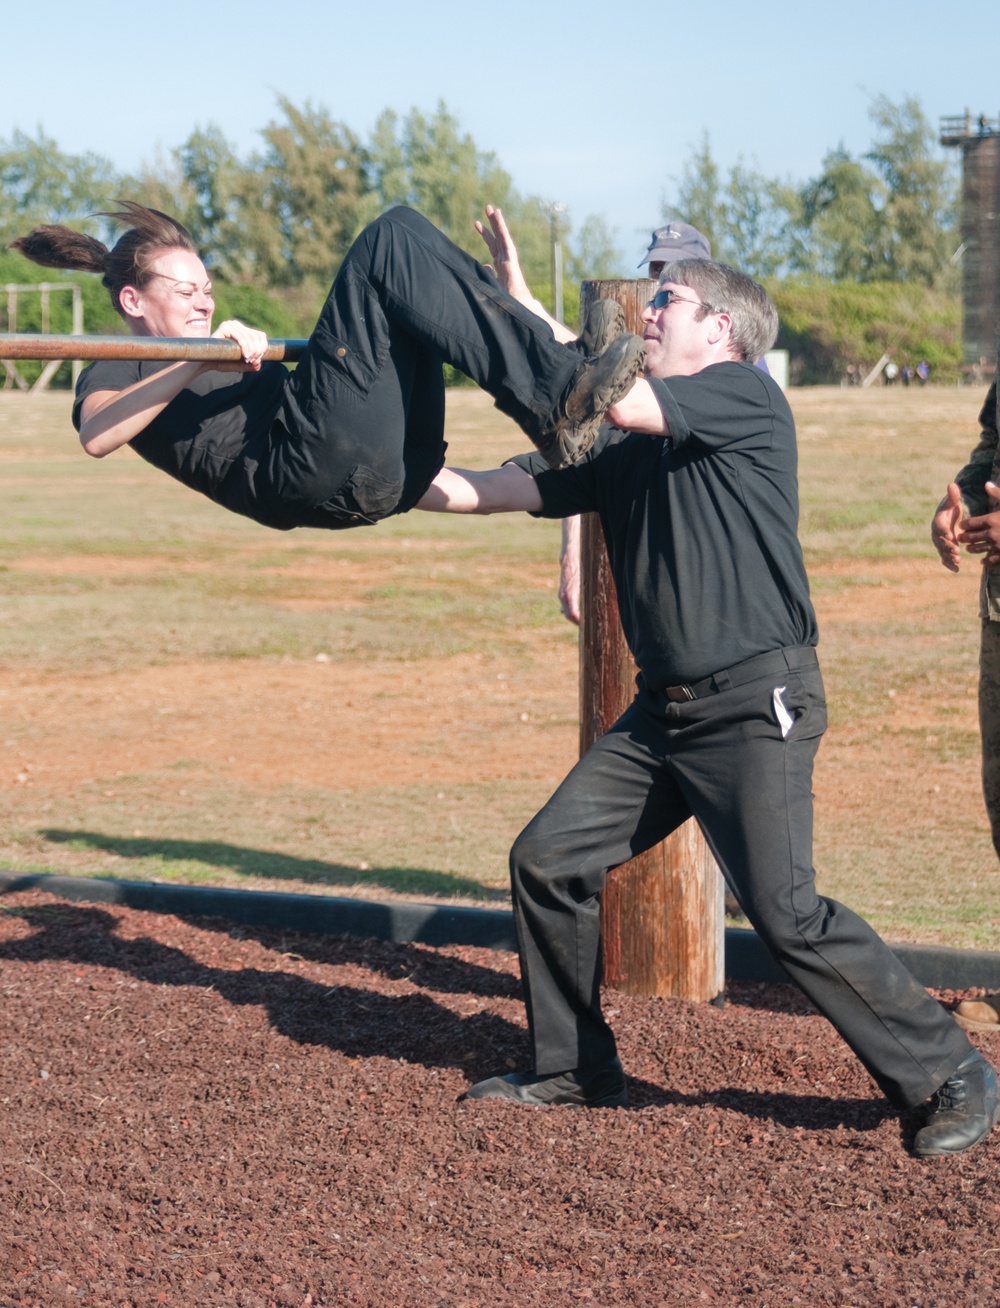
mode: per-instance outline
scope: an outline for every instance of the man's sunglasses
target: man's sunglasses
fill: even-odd
[[[667,307],[672,303],[676,301],[693,304],[711,311],[713,306],[680,295],[670,289],[658,290],[646,306],[659,310]]]

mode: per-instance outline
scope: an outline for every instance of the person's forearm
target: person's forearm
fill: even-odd
[[[646,378],[639,378],[625,396],[607,412],[608,421],[625,430],[655,434],[668,434],[668,425],[652,388]]]
[[[576,341],[578,336],[568,327],[549,314],[540,301],[532,297],[528,299],[522,299],[518,301],[548,324],[556,340],[561,343],[566,344]]]
[[[560,557],[560,576],[559,597],[561,610],[566,618],[578,626],[580,622],[581,565],[581,517],[577,515],[563,520],[562,527],[562,545]]]
[[[979,441],[971,453],[969,461],[956,475],[954,479],[959,486],[970,513],[974,515],[981,514],[997,507],[984,489],[986,480],[993,480],[993,470],[997,455],[998,437],[996,416],[996,390],[994,385],[990,389],[979,415],[981,430]]]
[[[147,427],[167,406],[171,401],[203,371],[203,364],[195,362],[178,362],[121,391],[105,393],[107,397],[102,399],[100,392],[84,401],[80,431],[80,441],[87,453],[95,457],[103,457],[126,444]]]
[[[485,515],[499,512],[538,511],[543,505],[534,479],[516,465],[508,464],[498,469],[480,472],[444,467],[437,475],[424,495],[415,507],[425,511]]]
[[[986,512],[992,505],[989,497],[984,489],[986,481],[991,479],[995,453],[995,447],[981,441],[972,454],[969,461],[956,475],[954,480],[959,485],[970,514],[980,514]]]

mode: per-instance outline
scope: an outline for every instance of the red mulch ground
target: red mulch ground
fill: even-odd
[[[634,1101],[631,1111],[527,1110],[510,1105],[456,1103],[468,1081],[525,1063],[526,1042],[514,959],[508,954],[259,932],[219,922],[63,902],[37,891],[0,899],[0,978],[3,994],[0,1201],[0,1302],[4,1305],[181,1305],[487,1308],[492,1305],[723,1305],[894,1308],[1000,1304],[999,1139],[957,1160],[921,1164],[906,1152],[919,1116],[893,1114],[828,1026],[788,988],[737,985],[726,1008],[608,996]],[[1000,1037],[980,1042],[1000,1056]]]

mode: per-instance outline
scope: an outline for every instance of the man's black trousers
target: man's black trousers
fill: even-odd
[[[499,408],[517,421],[530,438],[545,431],[569,392],[582,361],[580,354],[556,342],[549,326],[502,291],[494,275],[413,210],[396,207],[364,229],[343,261],[301,363],[290,377],[256,484],[261,503],[301,525],[350,526],[413,507],[445,461],[443,360],[463,372],[494,397]]]
[[[644,690],[609,732],[594,744],[515,843],[511,856],[513,898],[529,1024],[537,1074],[602,1064],[615,1054],[615,1041],[600,1008],[599,898],[608,870],[651,847],[694,814],[737,899],[769,950],[846,1040],[894,1104],[907,1107],[930,1097],[971,1051],[969,1041],[950,1015],[921,987],[864,920],[839,903],[816,895],[812,862],[812,766],[827,721],[823,685],[813,650],[786,651],[784,671],[688,702],[673,703],[661,693]]]

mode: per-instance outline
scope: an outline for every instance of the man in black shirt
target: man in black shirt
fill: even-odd
[[[762,288],[735,270],[705,260],[682,260],[665,266],[657,294],[643,313],[647,376],[613,409],[592,450],[573,466],[554,472],[532,453],[485,474],[444,469],[418,506],[430,510],[478,513],[523,510],[557,519],[588,510],[600,514],[626,636],[639,668],[636,700],[585,756],[515,842],[511,856],[513,900],[534,1065],[533,1072],[494,1077],[471,1088],[468,1098],[502,1098],[528,1104],[625,1105],[627,1091],[612,1032],[601,1011],[599,897],[608,871],[658,842],[695,815],[736,897],[774,957],[840,1032],[890,1099],[902,1108],[936,1097],[913,1146],[919,1156],[957,1153],[987,1137],[998,1117],[996,1074],[951,1017],[912,977],[869,926],[844,906],[816,894],[812,861],[812,765],[827,719],[815,649],[817,630],[797,535],[796,447],[792,415],[777,384],[753,366],[776,337],[777,313]]]

